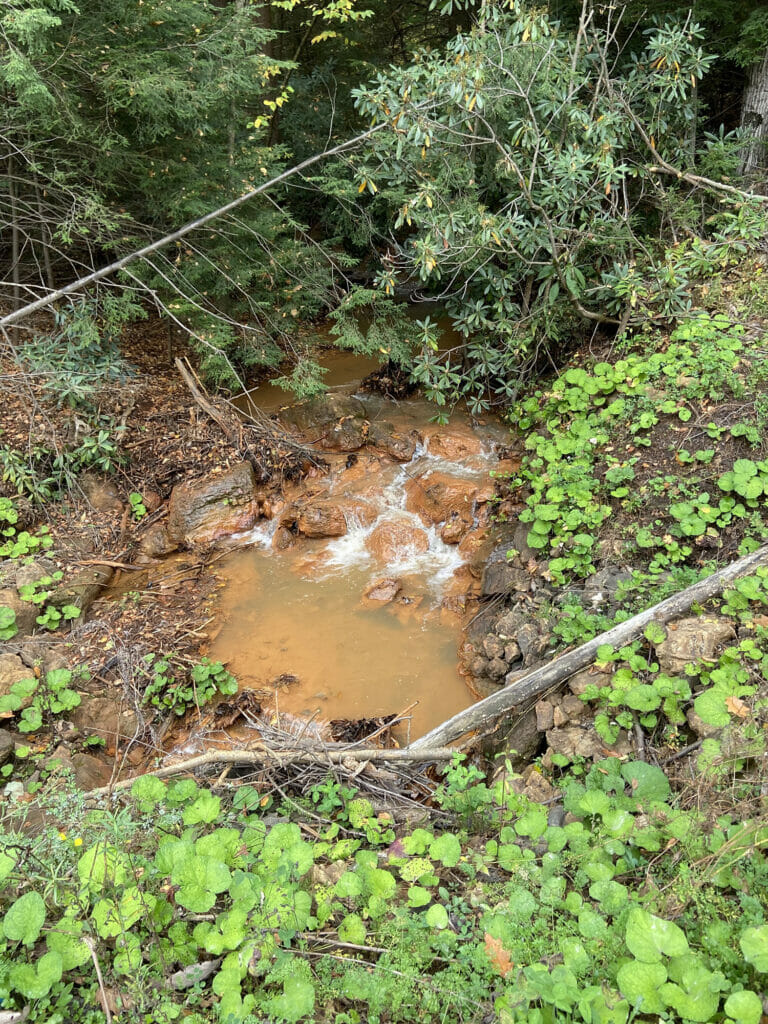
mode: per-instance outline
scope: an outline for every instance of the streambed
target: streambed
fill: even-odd
[[[353,719],[398,713],[411,706],[410,738],[414,738],[471,703],[474,698],[458,670],[457,650],[463,626],[478,604],[480,566],[491,545],[489,516],[493,485],[489,472],[499,467],[499,449],[509,434],[499,422],[473,422],[465,412],[456,413],[446,428],[430,423],[435,408],[420,398],[393,402],[376,395],[358,394],[354,383],[335,386],[334,397],[359,401],[372,430],[381,429],[382,436],[410,439],[412,457],[395,461],[382,443],[354,452],[321,451],[329,466],[263,507],[266,514],[250,532],[240,535],[218,569],[222,584],[210,657],[227,662],[243,689],[255,690],[277,711],[319,720]],[[348,357],[340,372],[361,371]],[[305,519],[320,525],[301,533]],[[317,530],[339,535],[311,536]]]

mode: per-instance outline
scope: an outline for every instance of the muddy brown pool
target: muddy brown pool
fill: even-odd
[[[498,463],[497,447],[508,436],[501,424],[474,424],[466,413],[456,415],[445,428],[430,422],[435,408],[419,399],[396,403],[360,395],[373,422],[383,417],[400,432],[418,431],[421,440],[412,459],[403,465],[367,448],[353,458],[328,456],[330,469],[305,482],[299,498],[341,508],[347,528],[343,536],[296,540],[283,550],[275,543],[280,524],[280,509],[237,540],[237,547],[221,562],[217,625],[209,655],[226,662],[243,689],[259,690],[274,710],[321,720],[364,718],[401,712],[411,705],[410,738],[415,738],[471,703],[473,698],[458,670],[457,650],[463,625],[474,605],[467,595],[478,588],[469,566],[487,534],[488,498],[492,490],[490,472]],[[436,480],[476,498],[466,504],[474,520],[461,543],[446,543],[441,536],[443,524],[425,516],[418,494]],[[365,590],[381,578],[397,582],[397,597],[384,605],[364,598]]]

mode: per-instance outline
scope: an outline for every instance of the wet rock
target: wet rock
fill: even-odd
[[[280,551],[286,550],[292,546],[295,540],[294,536],[288,528],[280,525],[273,535],[271,544],[273,549]]]
[[[584,588],[584,604],[596,608],[616,605],[616,594],[621,583],[627,582],[633,578],[631,572],[612,568],[604,568],[588,579]]]
[[[486,675],[489,659],[485,658],[480,655],[476,655],[469,663],[469,670],[474,677],[479,678]]]
[[[300,432],[311,442],[327,450],[354,451],[364,446],[370,440],[370,425],[367,419],[365,406],[361,401],[350,396],[338,394],[327,394],[312,398],[280,411],[279,416],[284,425]]]
[[[518,551],[519,555],[523,562],[527,562],[532,559],[537,561],[540,556],[540,552],[529,545],[527,540],[530,527],[524,523],[519,523],[514,531],[511,544],[507,546]]]
[[[258,513],[253,467],[248,463],[243,462],[220,474],[211,474],[201,479],[182,483],[173,488],[170,501],[168,524],[168,534],[172,543],[179,545],[209,544],[232,534],[250,529],[256,520]]]
[[[94,473],[87,472],[80,475],[78,483],[86,499],[95,510],[106,513],[120,513],[123,509],[123,503],[120,499],[118,489],[113,481]]]
[[[309,538],[336,537],[346,534],[347,530],[347,524],[344,510],[332,501],[317,501],[301,509],[297,519],[297,528],[300,533]]]
[[[399,580],[392,578],[385,578],[376,581],[367,587],[363,594],[365,600],[379,604],[385,604],[389,603],[395,599],[402,589],[402,585]]]
[[[115,747],[135,737],[137,726],[137,718],[133,710],[121,708],[117,701],[108,697],[81,694],[81,704],[70,713],[69,720],[85,737],[93,735],[105,740],[108,747]]]
[[[377,448],[386,452],[394,461],[403,462],[409,462],[414,456],[421,438],[417,431],[412,431],[407,434],[398,431],[389,423],[380,421],[371,425],[370,431],[371,441]]]
[[[8,762],[14,754],[15,744],[15,740],[11,733],[4,729],[0,729],[0,766]]]
[[[36,625],[36,619],[39,610],[37,606],[21,599],[15,589],[8,588],[0,591],[0,608],[8,608],[15,613],[16,636],[23,636],[32,633]]]
[[[493,633],[488,633],[483,641],[483,648],[488,658],[502,658],[504,653],[504,646],[501,640]]]
[[[373,557],[382,562],[387,563],[395,562],[406,553],[419,553],[427,551],[429,546],[429,540],[425,531],[406,521],[383,522],[374,528],[366,540],[366,547]]]
[[[601,689],[610,684],[612,676],[612,668],[607,670],[599,670],[594,666],[576,673],[569,679],[568,686],[574,696],[579,697],[584,694],[588,686],[595,686]]]
[[[710,615],[705,615],[680,620],[666,626],[667,638],[655,648],[661,670],[672,675],[682,673],[687,665],[700,659],[713,660],[718,646],[734,636],[733,626],[727,619]]]
[[[490,546],[491,542],[489,536],[488,530],[485,526],[471,530],[465,534],[459,544],[459,551],[464,555],[472,559],[473,565],[476,559],[481,566],[481,568],[484,563],[485,554]]]
[[[1,654],[0,659],[0,697],[7,697],[14,683],[33,678],[33,672],[22,662],[21,658],[13,654]],[[21,708],[27,707],[31,702],[31,697],[22,704]]]
[[[481,455],[483,451],[483,444],[478,438],[442,431],[432,434],[428,439],[428,450],[430,454],[454,462],[461,461],[473,456]]]
[[[525,593],[531,590],[532,576],[524,569],[518,568],[510,564],[507,559],[508,545],[500,545],[493,551],[489,557],[484,570],[482,580],[482,595],[487,596],[505,595],[513,593]]]
[[[165,526],[160,523],[155,523],[146,530],[139,541],[139,552],[149,558],[161,558],[170,554],[175,550],[177,545],[172,541]]]
[[[417,514],[428,525],[443,523],[454,513],[470,520],[474,520],[473,511],[478,491],[478,485],[472,481],[436,471],[432,471],[417,479],[410,480],[406,486],[406,507]]]
[[[73,605],[80,609],[84,614],[109,584],[114,574],[114,570],[107,566],[89,566],[76,573],[70,580],[56,588],[49,600],[50,604],[59,609],[67,605]]]
[[[505,675],[508,669],[507,665],[501,658],[494,658],[489,660],[486,674],[493,680],[501,680]]]
[[[473,524],[469,518],[462,516],[457,513],[452,513],[441,529],[441,538],[445,544],[459,544],[471,528]]]

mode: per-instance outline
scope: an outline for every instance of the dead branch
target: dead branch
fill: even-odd
[[[563,681],[594,662],[599,647],[606,645],[618,648],[627,644],[641,635],[650,622],[665,623],[688,611],[694,603],[703,603],[721,593],[728,583],[751,572],[758,566],[768,563],[768,543],[754,552],[734,562],[684,590],[640,613],[575,649],[562,655],[454,716],[418,739],[406,749],[414,752],[442,748],[469,733],[483,728],[493,721]]]
[[[455,753],[453,748],[431,748],[427,750],[367,748],[327,745],[327,746],[294,750],[260,746],[242,750],[210,750],[203,754],[144,774],[158,778],[165,778],[188,773],[207,765],[258,765],[265,764],[271,767],[282,767],[289,764],[329,765],[338,764],[364,764],[368,762],[431,762],[451,760]],[[95,798],[130,788],[141,775],[87,792],[85,798]]]

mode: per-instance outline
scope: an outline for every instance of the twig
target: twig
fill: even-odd
[[[112,1024],[112,1017],[101,970],[94,943],[91,937],[85,935],[84,940],[90,951],[96,974],[100,992],[100,997],[107,1024]]]

